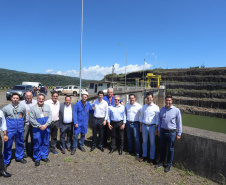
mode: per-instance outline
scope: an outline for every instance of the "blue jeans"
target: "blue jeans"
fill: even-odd
[[[143,145],[142,143],[143,152],[142,157],[147,157],[147,149],[148,137],[149,135],[150,145],[150,159],[155,159],[155,135],[156,125],[150,126],[148,126],[144,124],[142,124],[142,131]]]
[[[72,150],[76,150],[78,141],[78,138],[79,134],[74,134],[73,141]],[[81,136],[79,142],[79,146],[82,147],[83,147],[85,139],[85,134],[83,133],[81,133]]]
[[[167,132],[163,129],[161,127],[160,134],[160,140],[161,150],[160,163],[164,163],[166,154],[166,147],[168,142],[168,150],[167,165],[170,166],[172,165],[172,163],[174,155],[174,142],[176,138],[176,131],[172,132]]]
[[[136,155],[139,155],[140,153],[140,141],[139,136],[140,138],[139,134],[140,130],[139,132],[139,122],[132,123],[128,122],[126,124],[126,129],[128,144],[128,152],[132,152],[133,150],[133,137],[135,141],[136,153]]]

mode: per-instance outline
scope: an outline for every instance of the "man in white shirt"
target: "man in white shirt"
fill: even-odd
[[[67,146],[67,149],[70,153],[71,149],[73,126],[73,112],[74,104],[71,103],[71,97],[67,95],[65,98],[65,102],[60,104],[59,120],[60,124],[60,138],[61,144],[62,154],[65,154],[66,153],[65,149]],[[65,145],[65,137],[67,133],[67,141]]]
[[[33,157],[33,145],[34,147],[33,140],[33,128],[29,121],[29,112],[31,107],[37,104],[37,101],[33,99],[32,100],[33,96],[32,92],[26,92],[25,95],[25,100],[21,101],[20,103],[25,106],[26,110],[26,117],[24,123],[24,156],[25,158],[29,156],[27,155],[28,147],[28,140],[29,134],[31,139],[31,145],[32,151],[31,153]]]
[[[159,134],[158,133],[159,115],[159,107],[153,103],[153,94],[151,93],[147,93],[146,97],[147,101],[147,104],[143,105],[141,112],[140,123],[140,130],[142,133],[143,142],[142,145],[143,151],[142,158],[140,158],[140,162],[145,161],[147,158],[147,149],[148,137],[149,135],[150,143],[150,164],[153,165],[156,163],[155,156],[155,135]]]
[[[11,174],[6,172],[6,170],[4,166],[4,159],[2,153],[2,144],[3,146],[1,134],[0,135],[0,176],[7,177],[11,177]],[[2,111],[0,109],[0,131],[2,130],[4,133],[4,142],[7,142],[8,141],[7,130],[5,117]]]
[[[50,152],[51,152],[56,155],[60,154],[57,152],[55,148],[56,148],[57,140],[57,136],[59,125],[59,118],[60,102],[58,100],[58,96],[59,96],[58,92],[54,91],[53,93],[52,91],[51,99],[46,101],[45,100],[45,104],[49,105],[51,109],[52,113],[52,122],[50,126],[50,132],[51,137],[50,148]]]
[[[93,102],[92,107],[95,107],[94,112],[93,125],[92,123],[93,133],[93,137],[92,146],[90,152],[91,152],[95,149],[96,145],[97,136],[97,132],[99,132],[98,148],[103,152],[104,152],[103,143],[104,130],[104,126],[106,125],[108,114],[108,105],[106,101],[104,100],[103,99],[104,95],[103,91],[99,91],[98,94],[98,99],[97,99]]]
[[[135,102],[136,98],[134,94],[130,94],[129,96],[130,102],[126,104],[125,109],[126,116],[127,120],[126,127],[126,131],[128,143],[128,151],[126,152],[127,156],[128,154],[132,154],[133,148],[133,138],[135,142],[136,154],[136,159],[139,160],[140,150],[140,141],[139,136],[140,138],[139,131],[139,115],[141,111],[142,107],[139,103]]]

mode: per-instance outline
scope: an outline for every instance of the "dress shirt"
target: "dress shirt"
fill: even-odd
[[[128,121],[135,122],[139,122],[139,113],[141,112],[142,106],[138,103],[136,101],[134,105],[132,105],[129,103],[127,103],[125,107],[126,117]]]
[[[3,131],[7,130],[6,122],[5,117],[2,111],[0,109],[0,132],[2,130]],[[1,151],[0,150],[0,152],[1,152]]]
[[[64,118],[63,123],[72,123],[73,122],[72,117],[72,112],[71,103],[68,107],[65,103],[64,110]]]
[[[21,101],[20,103],[25,106],[26,110],[26,117],[24,123],[27,125],[29,125],[29,112],[31,107],[37,104],[37,100],[33,100],[32,98],[31,103],[29,103],[25,100]]]
[[[105,120],[107,120],[108,114],[108,103],[104,100],[103,99],[100,103],[98,99],[97,99],[93,102],[92,107],[95,107],[94,112],[94,117],[101,118],[105,118]]]
[[[123,123],[126,124],[126,121],[125,108],[123,105],[119,104],[117,107],[114,105],[110,107],[109,108],[108,117],[107,121],[110,122],[110,121],[114,121],[116,122],[124,120],[123,121]]]
[[[57,100],[55,104],[54,103],[52,100],[52,99],[45,101],[45,104],[49,105],[51,109],[52,113],[52,121],[58,121],[59,120],[59,116],[60,104],[58,100]]]
[[[159,132],[161,127],[162,128],[169,130],[177,129],[178,132],[177,135],[181,136],[182,130],[182,121],[181,114],[180,110],[172,105],[171,106],[168,110],[166,107],[167,106],[162,107],[160,111],[160,116],[159,114],[160,120],[158,130]]]
[[[152,103],[151,104],[151,105],[146,104],[144,105],[143,106],[141,112],[140,122],[143,123],[147,124],[148,125],[154,124],[158,125],[159,123],[159,108],[156,104]]]

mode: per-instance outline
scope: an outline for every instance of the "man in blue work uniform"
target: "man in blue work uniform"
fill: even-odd
[[[8,140],[4,145],[4,151],[3,151],[5,170],[11,161],[12,147],[12,145],[15,138],[16,153],[15,151],[16,162],[22,162],[20,163],[25,164],[27,162],[24,158],[24,122],[26,115],[26,108],[22,105],[19,102],[19,95],[16,93],[12,93],[11,101],[13,102],[6,106],[2,109],[2,110],[6,119],[7,130]]]
[[[45,95],[41,93],[39,93],[37,99],[37,104],[31,107],[30,112],[30,122],[33,127],[33,140],[34,146],[33,151],[33,155],[35,162],[35,166],[39,166],[40,164],[40,160],[42,160],[45,162],[51,161],[47,158],[48,154],[49,142],[49,137],[50,129],[49,127],[52,121],[52,113],[50,108],[48,104],[44,104],[45,99]]]
[[[173,99],[171,95],[167,95],[165,98],[165,103],[166,105],[160,109],[160,111],[159,118],[160,118],[158,130],[158,136],[160,137],[161,153],[159,164],[156,166],[157,168],[165,166],[164,165],[166,153],[166,146],[168,150],[167,165],[164,170],[166,173],[170,171],[170,167],[171,167],[174,155],[174,144],[175,140],[179,140],[181,138],[182,128],[182,121],[181,114],[180,110],[172,105]]]
[[[78,136],[81,132],[81,136],[79,142],[79,146],[81,150],[81,151],[85,152],[85,148],[83,147],[85,139],[85,135],[87,132],[89,116],[89,113],[93,113],[94,112],[90,103],[88,101],[87,103],[88,93],[84,91],[82,94],[82,100],[77,102],[74,107],[73,112],[74,130],[73,144],[72,148],[71,155],[74,155],[77,147],[78,137]]]
[[[125,106],[124,108],[124,106],[120,104],[120,95],[119,97],[118,95],[114,97],[115,105],[111,106],[109,109],[107,123],[108,121],[108,126],[111,131],[112,129],[111,140],[111,149],[110,154],[112,154],[117,149],[116,142],[116,138],[117,140],[117,137],[120,144],[119,149],[119,155],[123,154],[122,153],[123,148],[124,144],[124,130],[126,122]]]

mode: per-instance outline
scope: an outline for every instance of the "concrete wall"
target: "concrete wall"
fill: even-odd
[[[226,178],[226,134],[218,133],[184,126],[182,136],[180,140],[175,142],[175,153],[174,157],[173,166],[191,171],[196,174],[214,181],[223,182],[223,178]],[[137,102],[143,105],[144,101],[144,97],[146,93],[145,91],[140,91],[138,92],[134,92],[137,98]],[[160,155],[160,141],[158,137],[156,137],[156,158],[159,159]],[[127,101],[127,96],[129,93],[122,92],[120,93],[115,93],[120,95],[124,103],[128,102]],[[158,96],[155,92],[155,99],[163,99],[165,92],[161,91]],[[90,101],[97,98],[96,96],[94,97],[90,97],[89,100]],[[92,122],[92,116],[90,116],[90,121],[89,125],[91,126]],[[125,142],[125,147],[127,144]]]

